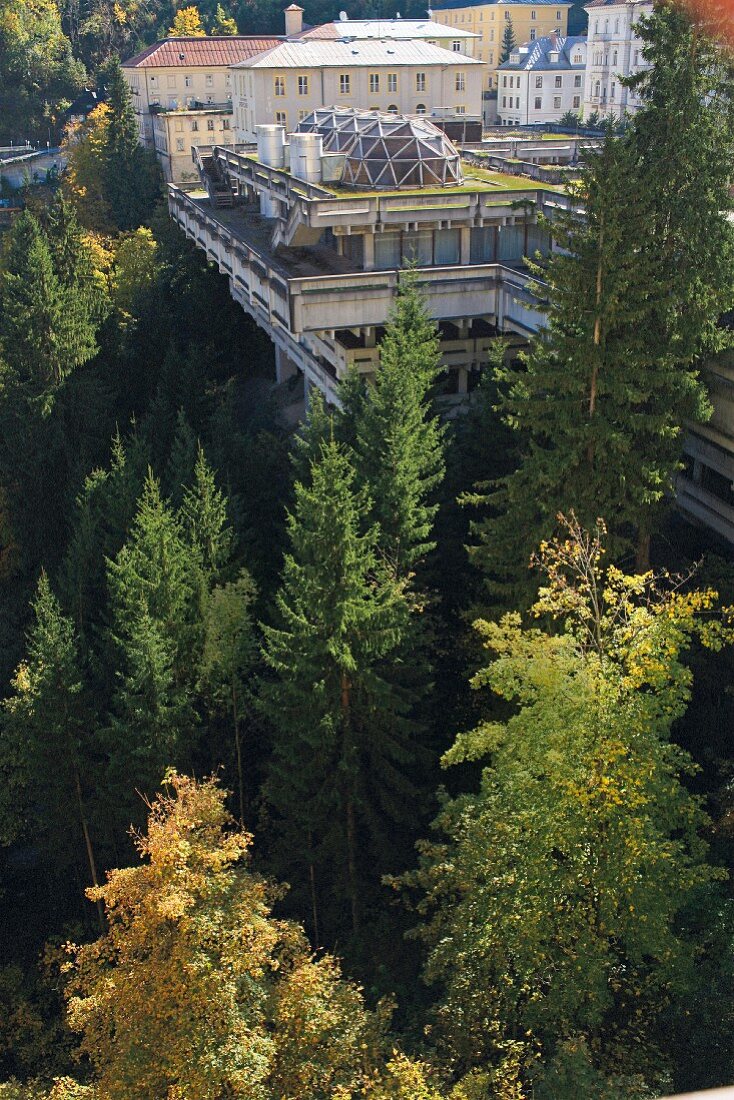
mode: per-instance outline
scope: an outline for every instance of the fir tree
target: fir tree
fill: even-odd
[[[157,162],[152,154],[140,146],[137,124],[131,101],[129,89],[118,60],[109,65],[108,80],[108,101],[109,113],[103,152],[103,177],[106,195],[115,224],[122,230],[135,230],[149,218],[160,192],[160,175]]]
[[[268,798],[283,820],[284,847],[302,895],[310,896],[315,937],[325,931],[320,909],[330,898],[347,900],[354,932],[359,928],[364,908],[364,884],[375,885],[375,845],[385,853],[385,829],[404,818],[412,787],[403,770],[414,757],[405,699],[385,675],[386,664],[400,647],[408,613],[401,589],[378,559],[378,528],[368,525],[369,498],[355,487],[355,474],[341,445],[329,440],[311,469],[310,485],[296,484],[294,507],[288,518],[291,549],[286,559],[281,590],[277,599],[278,625],[265,627],[264,657],[275,678],[262,686],[263,712],[274,727],[274,759],[268,786]],[[329,933],[340,919],[331,917]]]
[[[208,584],[220,578],[223,571],[229,563],[232,554],[233,534],[227,518],[227,501],[223,493],[217,488],[214,473],[208,464],[202,447],[199,444],[191,485],[184,488],[181,510],[182,527],[190,544],[197,552],[203,574]]]
[[[509,60],[511,54],[517,44],[513,24],[510,17],[505,23],[502,38],[502,47],[500,57],[500,65]]]
[[[400,578],[405,578],[416,569],[435,546],[432,530],[438,508],[436,494],[445,473],[444,445],[445,430],[440,424],[431,403],[431,393],[440,370],[440,351],[436,325],[429,317],[411,272],[401,280],[396,304],[380,346],[380,362],[372,385],[365,389],[359,406],[354,410],[356,463],[360,481],[366,486],[372,501],[371,517],[379,526],[380,547]]]

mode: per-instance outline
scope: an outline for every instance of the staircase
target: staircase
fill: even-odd
[[[196,159],[201,179],[213,207],[232,207],[235,202],[235,195],[231,179],[224,170],[214,154],[199,154]]]

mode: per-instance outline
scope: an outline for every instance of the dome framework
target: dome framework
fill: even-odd
[[[345,153],[345,160],[342,183],[352,188],[392,190],[456,186],[463,183],[460,156],[456,148],[441,130],[428,120],[420,117],[334,106],[315,109],[298,124],[297,132],[321,133],[324,151]]]

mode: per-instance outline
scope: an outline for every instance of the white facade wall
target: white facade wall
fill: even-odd
[[[619,76],[626,77],[648,67],[642,55],[643,42],[636,35],[636,25],[642,15],[650,15],[653,5],[649,0],[628,0],[628,2],[600,5],[591,4],[586,9],[589,18],[584,105],[584,118],[597,111],[601,117],[620,117],[625,113],[633,114],[639,107],[639,100],[634,92],[621,85]]]
[[[200,184],[199,175],[192,159],[192,147],[211,144],[225,145],[233,142],[233,131],[231,127],[231,113],[215,109],[205,110],[162,112],[153,116],[153,135],[155,151],[162,168],[165,181],[190,186]]]
[[[553,61],[544,59],[537,67],[513,71],[502,68],[498,71],[497,112],[502,125],[527,125],[557,122],[568,110],[580,114],[583,105],[587,46],[583,41],[574,45],[566,55],[561,52],[558,56],[563,60],[563,67],[553,65]],[[523,49],[531,50],[533,43],[527,43]],[[565,68],[570,59],[573,69]]]
[[[278,123],[293,131],[300,120],[317,107],[336,105],[409,114],[430,114],[435,108],[448,108],[459,114],[480,116],[484,66],[475,63],[465,64],[461,55],[454,55],[447,65],[403,65],[389,62],[371,67],[327,67],[272,69],[234,67],[232,81],[235,136],[238,142],[255,141],[255,127],[261,123]]]
[[[133,107],[137,118],[141,143],[148,147],[155,147],[155,141],[152,106],[159,106],[167,110],[183,110],[195,100],[204,104],[221,104],[231,101],[231,73],[226,65],[212,65],[205,68],[157,67],[122,68],[130,89]]]

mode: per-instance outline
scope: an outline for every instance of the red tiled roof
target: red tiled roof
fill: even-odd
[[[308,28],[303,30],[299,35],[294,37],[313,39],[338,39],[340,36],[333,22],[322,25]]]
[[[167,38],[150,46],[123,63],[123,68],[160,67],[187,67],[228,66],[238,63],[277,46],[283,41],[282,37],[247,36]]]

